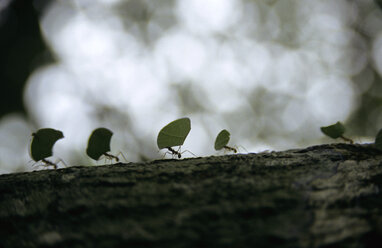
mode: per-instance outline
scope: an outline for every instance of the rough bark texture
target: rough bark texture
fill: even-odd
[[[382,242],[382,201],[380,189],[382,182],[382,153],[371,145],[332,144],[310,147],[305,149],[255,154],[245,154],[177,160],[160,160],[147,163],[136,163],[91,167],[72,167],[63,169],[4,175],[0,176],[0,247],[214,247],[301,247],[379,247]]]

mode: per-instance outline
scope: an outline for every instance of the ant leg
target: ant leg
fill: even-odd
[[[224,148],[233,152],[233,153],[237,153],[237,150],[235,148],[227,146],[224,146]]]
[[[44,168],[46,168],[44,165],[39,163],[41,161],[36,161],[38,162],[34,162],[31,167],[34,168],[36,168],[38,171],[40,168],[40,166]]]
[[[30,166],[33,168],[38,162],[34,161],[35,160],[31,160],[26,164],[30,164],[32,162],[34,163]]]
[[[67,167],[67,165],[62,159],[58,158],[55,162],[56,166],[57,165],[61,162],[64,166],[65,167]]]
[[[44,159],[40,160],[43,162],[48,166],[53,166],[54,169],[57,169],[57,164],[54,163],[48,160]]]
[[[163,159],[164,159],[164,158],[166,154],[166,153],[160,158]],[[159,149],[157,153],[160,153],[160,151]]]
[[[180,148],[180,145],[177,151],[175,150],[171,147],[167,147],[167,148],[169,152],[170,153],[172,154],[172,158],[175,159],[177,155],[178,158],[181,158],[181,153],[179,152]]]
[[[179,153],[182,154],[186,152],[190,153],[191,154],[195,157],[197,157],[195,154],[188,150],[185,150],[182,152]]]
[[[172,152],[172,158],[175,159],[176,159],[177,156],[179,160],[181,157],[181,145],[180,147],[179,145],[178,150],[175,150],[171,148],[168,149]]]
[[[162,159],[164,159],[166,155],[167,152],[165,152],[161,158]],[[158,153],[160,152],[159,150]]]
[[[352,139],[342,136],[339,137],[346,141],[350,143],[351,144],[355,143],[354,142]]]
[[[196,155],[190,151],[188,150],[184,150],[182,153],[181,148],[181,146],[179,146],[178,150],[175,151],[175,150],[171,148],[167,148],[172,152],[173,156],[173,159],[176,155],[180,160],[182,154],[186,152],[190,153],[191,154],[195,157],[196,157]]]
[[[244,147],[240,145],[238,146],[246,151],[246,153],[249,153],[247,149]],[[234,147],[238,149],[236,150],[239,150],[237,146]]]
[[[122,152],[120,152],[115,156],[119,157],[117,156],[121,155],[125,162],[128,162],[126,158]]]
[[[229,150],[235,153],[237,153],[237,149],[232,147],[226,146],[222,147],[225,148],[227,150]]]
[[[27,164],[28,165],[32,162],[34,163],[30,166],[33,167],[37,162],[33,160],[29,160]]]
[[[167,151],[163,154],[162,159],[164,159],[167,154],[171,154],[173,157],[173,153],[172,153],[168,151]]]
[[[103,155],[108,158],[110,158],[110,160],[115,159],[117,163],[118,161],[119,163],[119,158],[118,157],[113,155],[109,153],[104,153]]]

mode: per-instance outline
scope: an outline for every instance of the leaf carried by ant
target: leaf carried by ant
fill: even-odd
[[[225,129],[220,132],[219,133],[216,138],[214,147],[216,151],[217,150],[220,150],[224,148],[228,143],[230,139],[230,133],[226,130]]]
[[[86,152],[89,157],[95,160],[99,160],[100,157],[110,151],[110,143],[113,132],[106,128],[96,128],[92,133],[89,138],[87,147]]]
[[[30,148],[31,154],[32,159],[37,162],[46,158],[52,156],[52,149],[57,140],[64,138],[63,132],[50,128],[42,128],[37,131],[37,132],[32,134],[33,137]]]
[[[334,139],[341,137],[344,133],[345,132],[345,128],[343,124],[342,123],[338,121],[338,122],[332,125],[326,126],[327,127],[322,127],[320,128],[323,133],[328,136]]]
[[[377,134],[376,138],[375,139],[375,145],[378,149],[382,150],[382,128]]]
[[[157,144],[159,149],[161,149],[176,146],[182,146],[191,129],[191,124],[190,119],[186,117],[186,118],[177,119],[177,120],[171,122],[161,129],[158,135],[157,140]]]

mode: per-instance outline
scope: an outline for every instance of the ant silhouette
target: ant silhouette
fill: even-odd
[[[183,153],[188,152],[191,154],[196,157],[196,155],[188,150],[186,150],[182,152],[179,150],[181,150],[181,146],[180,145],[178,150],[175,150],[171,147],[167,147],[165,148],[169,150],[166,152],[165,153],[163,157],[165,157],[166,154],[171,154],[173,158],[177,156],[179,160],[181,158]]]
[[[109,153],[104,153],[103,156],[104,154],[105,158],[109,158],[111,160],[115,159],[117,163],[118,161],[119,163],[119,158],[118,157],[113,155]]]
[[[58,165],[57,164],[45,159],[40,160],[47,165],[45,166],[53,166],[54,169],[57,169]]]
[[[178,151],[177,151],[170,147],[167,147],[168,151],[171,153],[172,153],[173,156],[177,155],[177,156],[180,160],[181,157],[181,153]],[[180,150],[180,147],[179,148]]]
[[[117,161],[115,162],[120,162],[120,160],[118,156],[121,155],[126,163],[127,161],[127,160],[125,156],[124,156],[122,152],[120,152],[116,155],[113,155],[109,153],[105,152],[103,155],[105,158],[105,162],[106,164],[106,159],[110,159],[112,161],[114,159]]]
[[[67,167],[66,163],[63,160],[59,159],[55,162],[52,162],[46,159],[40,159],[42,160],[35,162],[36,163],[32,164],[32,167],[37,166],[42,166],[48,168],[50,167],[48,166],[52,166],[54,170],[58,168],[58,163],[60,163],[61,161],[62,165],[63,163],[65,167]],[[37,164],[40,162],[42,162],[42,164]]]
[[[223,146],[224,149],[231,151],[234,153],[237,153],[238,152],[236,148],[227,146]]]

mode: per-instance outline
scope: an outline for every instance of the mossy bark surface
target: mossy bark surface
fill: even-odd
[[[0,247],[214,247],[372,247],[376,244],[382,244],[382,152],[369,145],[330,144],[280,152],[218,156],[178,160],[159,160],[146,163],[119,164],[93,167],[80,166],[61,169],[4,175],[0,176]]]

